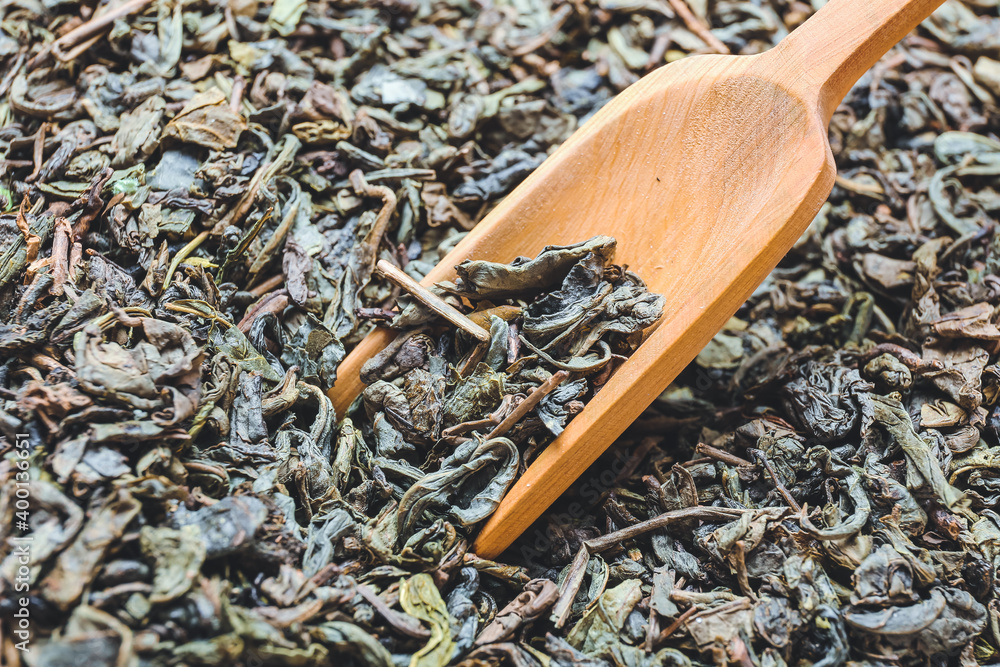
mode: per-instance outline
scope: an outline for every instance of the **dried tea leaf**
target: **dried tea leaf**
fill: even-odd
[[[599,236],[585,242],[569,246],[546,246],[535,259],[518,258],[509,264],[502,264],[479,260],[467,260],[457,266],[458,279],[453,287],[448,287],[449,291],[484,299],[495,299],[522,293],[532,293],[549,288],[563,281],[570,269],[583,258],[592,253],[607,263],[613,258],[616,245],[614,239]]]
[[[114,154],[112,164],[117,167],[126,167],[146,159],[158,148],[160,139],[160,125],[166,106],[164,99],[158,96],[152,96],[134,110],[121,116],[119,128],[111,142],[111,147]]]
[[[453,646],[453,640],[450,633],[450,617],[431,576],[425,573],[421,573],[401,582],[399,597],[401,606],[406,613],[424,622],[429,626],[431,635],[426,644],[418,651],[414,652],[409,663],[410,667],[442,667],[450,662]]]
[[[142,505],[126,489],[120,489],[117,493],[95,509],[71,545],[61,552],[52,569],[41,583],[41,594],[60,609],[67,609],[79,599],[85,587],[90,583],[103,561],[105,553],[119,540],[130,522],[138,515]]]
[[[140,544],[144,555],[154,563],[153,587],[149,599],[154,604],[172,601],[190,590],[197,577],[206,557],[206,547],[200,529],[195,525],[185,525],[178,530],[166,527],[155,528],[151,526],[144,526],[140,532]]]
[[[172,138],[182,142],[196,144],[220,151],[229,148],[235,148],[241,133],[247,129],[247,122],[243,116],[232,111],[222,91],[217,88],[211,88],[192,97],[185,106],[165,127],[162,134],[163,139]]]

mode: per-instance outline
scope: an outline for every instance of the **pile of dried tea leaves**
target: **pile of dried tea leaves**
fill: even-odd
[[[419,279],[601,104],[654,67],[700,52],[756,53],[772,47],[824,0],[459,1],[15,0],[0,7],[0,577],[0,663],[15,666],[310,665],[584,667],[718,664],[927,665],[1000,663],[1000,232],[1000,7],[997,0],[951,0],[880,61],[852,90],[830,125],[839,178],[828,203],[787,258],[686,371],[561,500],[496,563],[468,552],[474,524],[492,510],[510,478],[553,436],[634,346],[663,303],[589,240],[546,287],[525,291],[509,266],[477,264],[440,292],[492,335],[485,346],[395,303],[400,291],[375,269],[383,261]],[[326,395],[345,353],[377,324],[390,319],[408,332],[366,368],[367,394],[350,415],[335,414]],[[571,374],[503,437],[489,438],[516,401],[558,381]],[[623,305],[591,315],[573,309],[603,289]]]
[[[481,340],[451,326],[435,336],[435,313],[417,301],[393,319],[393,326],[411,328],[361,367],[365,420],[357,425],[349,416],[339,425],[343,446],[338,441],[337,461],[343,461],[345,500],[364,516],[379,519],[373,530],[378,532],[383,561],[392,561],[400,548],[418,553],[427,548],[424,540],[454,531],[463,536],[495,511],[508,488],[541,449],[550,442],[642,341],[642,332],[662,315],[664,297],[649,292],[639,277],[612,262],[617,242],[602,236],[570,246],[547,246],[535,259],[521,258],[510,264],[467,260],[457,266],[457,282],[439,284],[439,290],[456,300],[475,303],[466,328],[479,333]],[[358,432],[362,439],[342,440]]]

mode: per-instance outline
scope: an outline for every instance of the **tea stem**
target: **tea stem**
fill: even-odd
[[[228,329],[234,325],[220,316],[210,314],[179,304],[170,301],[163,306],[167,310],[194,315],[205,319],[209,319],[218,323]]]
[[[69,54],[65,54],[63,50],[71,47],[94,36],[112,24],[118,19],[139,11],[146,7],[153,0],[131,0],[94,18],[72,30],[55,41],[52,45],[52,52],[58,59],[63,60],[70,58]]]
[[[258,298],[281,286],[285,279],[285,277],[281,272],[248,290],[248,292]]]
[[[650,531],[665,527],[674,523],[694,519],[710,521],[731,520],[755,510],[744,509],[700,506],[694,506],[666,512],[653,518],[584,542],[590,553],[598,553],[621,544],[624,540],[633,538]]]
[[[486,436],[487,440],[499,437],[508,431],[540,402],[542,398],[550,393],[570,375],[566,370],[560,370],[536,388],[499,424]]]
[[[660,644],[670,637],[675,632],[680,628],[680,626],[699,610],[696,606],[691,606],[676,619],[658,636],[656,644]]]
[[[490,341],[490,335],[488,331],[474,323],[467,317],[445,301],[386,260],[379,260],[376,265],[376,271],[382,276],[408,293],[426,307],[469,334],[479,341],[484,343]]]
[[[583,581],[589,561],[590,552],[585,545],[581,545],[573,560],[562,586],[562,592],[554,607],[550,617],[557,628],[562,628],[568,619],[578,591]]]
[[[356,169],[349,174],[349,180],[357,195],[368,197],[379,197],[383,203],[370,229],[364,238],[363,245],[371,249],[364,273],[362,275],[364,284],[366,284],[371,275],[372,265],[377,255],[377,250],[383,239],[391,217],[397,206],[397,198],[392,189],[386,186],[372,185],[367,182],[363,172],[359,169]]]
[[[53,284],[50,288],[50,294],[57,295],[62,294],[69,272],[69,261],[70,239],[72,232],[72,227],[67,219],[61,217],[56,220],[51,251]]]
[[[753,463],[741,457],[703,443],[698,443],[695,448],[695,452],[724,463],[735,466],[741,467],[746,467],[753,466]]]
[[[253,322],[257,317],[267,313],[278,313],[284,310],[289,304],[289,299],[286,290],[279,290],[269,296],[262,299],[246,313],[242,320],[237,324],[237,328],[244,333],[248,332]]]
[[[695,15],[684,0],[669,0],[670,5],[683,21],[689,30],[695,34],[711,48],[719,54],[729,55],[730,51],[727,46],[710,32],[709,28],[700,21]]]
[[[365,600],[395,628],[404,634],[419,640],[426,640],[430,638],[430,632],[408,615],[404,615],[391,609],[374,591],[364,584],[359,584],[356,589],[361,596]]]
[[[34,167],[32,173],[27,176],[25,181],[31,183],[35,181],[42,169],[44,161],[44,151],[45,137],[49,127],[49,123],[43,122],[38,129],[35,134],[33,145],[32,161]]]
[[[164,293],[169,286],[173,276],[182,261],[195,250],[208,238],[210,231],[203,231],[177,252],[170,264],[163,284],[160,291],[160,294]]]
[[[765,469],[776,489],[793,511],[797,513],[801,513],[802,507],[794,498],[782,482],[781,482],[766,455],[760,450],[750,450],[758,459]]]

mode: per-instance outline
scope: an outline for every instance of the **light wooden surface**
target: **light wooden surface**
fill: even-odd
[[[518,255],[533,256],[547,244],[571,244],[603,233],[619,240],[615,263],[626,264],[668,301],[658,328],[516,483],[479,535],[473,549],[482,557],[495,558],[563,493],[686,366],[770,272],[806,228],[833,187],[835,168],[827,139],[827,125],[837,104],[859,77],[944,0],[833,0],[773,50],[756,56],[695,56],[652,72],[611,101],[503,201],[422,281],[427,284],[454,277],[453,266],[465,258],[511,261]],[[390,342],[392,334],[382,331],[366,338],[341,365],[332,397],[340,415],[362,388],[358,373],[363,362]]]

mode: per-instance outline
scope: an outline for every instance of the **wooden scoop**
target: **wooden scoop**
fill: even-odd
[[[477,537],[473,550],[484,558],[496,558],[569,487],[692,360],[757,287],[802,234],[832,189],[836,171],[826,131],[837,104],[864,72],[944,0],[832,0],[770,52],[751,56],[697,56],[678,61],[645,76],[606,105],[504,200],[435,267],[422,284],[454,278],[453,266],[468,258],[507,262],[520,255],[534,256],[546,245],[567,245],[603,234],[618,239],[615,263],[628,265],[654,291],[665,295],[667,305],[658,327],[519,479]],[[341,415],[363,388],[359,378],[360,365],[390,342],[394,333],[382,329],[365,338],[341,364],[331,398]]]

